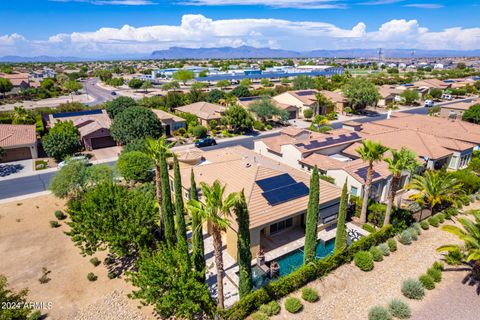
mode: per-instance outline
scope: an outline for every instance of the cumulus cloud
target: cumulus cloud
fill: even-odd
[[[58,33],[44,40],[30,41],[17,34],[0,36],[0,55],[10,54],[14,51],[25,56],[25,52],[32,54],[92,56],[137,53],[147,54],[153,50],[164,49],[174,46],[193,48],[227,46],[236,47],[246,45],[257,47],[267,47],[301,51],[320,49],[379,48],[460,49],[480,49],[480,28],[451,28],[434,32],[423,26],[416,20],[395,19],[385,22],[376,30],[368,31],[365,23],[359,22],[350,28],[343,28],[329,23],[314,21],[293,21],[281,19],[225,19],[215,20],[202,15],[187,14],[183,16],[179,25],[157,25],[141,27],[126,25],[120,28],[105,27],[89,32]]]

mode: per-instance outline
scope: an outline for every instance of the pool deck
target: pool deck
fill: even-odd
[[[302,236],[297,239],[286,244],[269,251],[265,253],[265,260],[268,262],[275,260],[291,252],[301,248],[304,246],[305,236]],[[325,242],[332,239],[336,237],[336,225],[335,225],[319,231],[317,238]],[[352,223],[348,222],[347,225],[347,229],[350,230],[352,229],[358,231],[362,235],[366,236],[370,233],[362,229]],[[286,233],[290,232],[287,229],[285,232]],[[276,236],[284,236],[280,234]]]

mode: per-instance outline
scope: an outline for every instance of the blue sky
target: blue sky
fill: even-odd
[[[480,49],[480,1],[411,0],[201,0],[16,0],[0,0],[2,8],[0,12],[0,55],[15,54],[28,56],[40,54],[57,55],[97,56],[124,53],[144,53],[173,46],[198,47],[227,45],[231,46],[248,45],[296,50],[348,48],[414,48],[437,49]]]

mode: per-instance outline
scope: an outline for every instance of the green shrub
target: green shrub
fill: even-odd
[[[94,257],[89,260],[92,265],[96,267],[97,266],[102,262],[98,259],[99,258]]]
[[[445,214],[441,212],[435,215],[437,218],[438,219],[439,223],[443,223],[445,220]]]
[[[406,230],[410,235],[411,239],[414,241],[418,240],[418,234],[416,230],[417,229],[415,229],[411,227]]]
[[[392,319],[392,317],[388,310],[381,306],[375,306],[369,310],[368,316],[368,320],[388,320]]]
[[[413,279],[408,279],[403,282],[401,290],[405,297],[412,299],[419,300],[423,299],[424,295],[425,295],[424,288],[421,282],[417,280]]]
[[[205,127],[201,125],[196,125],[198,126],[193,127],[191,131],[192,131],[192,133],[195,137],[201,139],[199,138],[204,138],[208,135],[207,134],[208,129]]]
[[[301,302],[298,298],[292,297],[288,297],[285,301],[284,305],[286,310],[291,313],[298,313],[303,307],[302,303]]]
[[[375,262],[379,262],[383,260],[383,253],[381,249],[377,247],[373,247],[368,251],[371,253],[372,257]]]
[[[93,273],[91,272],[87,274],[87,279],[92,282],[97,280],[99,278]]]
[[[59,220],[64,220],[67,216],[60,210],[56,210],[54,214],[55,214],[55,217]]]
[[[419,235],[421,234],[421,227],[419,223],[417,222],[413,224],[412,227],[416,232],[418,236]]]
[[[427,230],[429,229],[429,225],[428,221],[424,221],[426,220],[422,221],[421,220],[420,225],[423,230]]]
[[[259,311],[269,316],[271,316],[279,314],[281,309],[280,304],[276,301],[275,300],[260,306]]]
[[[361,269],[363,271],[368,271],[372,270],[374,266],[373,257],[371,253],[366,251],[360,251],[355,254],[354,259],[355,265]]]
[[[393,299],[389,304],[388,309],[391,315],[397,318],[402,319],[406,319],[410,318],[411,314],[410,308],[409,308],[408,304],[399,299]]]
[[[256,312],[251,315],[251,319],[254,320],[269,320],[269,316],[262,312],[258,311],[259,312]]]
[[[29,315],[28,320],[41,320],[45,318],[42,315],[41,311],[37,310],[35,311],[31,314]]]
[[[266,126],[267,131],[268,130],[272,130],[272,126],[269,124],[267,125]]]
[[[449,252],[445,255],[446,263],[450,265],[458,265],[462,264],[464,256],[464,255],[458,248]]]
[[[307,287],[303,289],[302,290],[302,299],[308,302],[312,302],[311,303],[315,302],[319,300],[319,296],[317,290],[313,288]]]
[[[439,221],[437,217],[435,216],[433,216],[429,218],[428,221],[430,225],[434,227],[438,227],[439,225]]]
[[[398,237],[399,242],[403,244],[404,245],[410,245],[412,243],[412,239],[411,234],[409,230],[404,230]]]
[[[395,252],[397,249],[397,243],[395,239],[394,238],[390,238],[389,240],[388,238],[387,244],[391,252]]]
[[[109,279],[113,279],[117,277],[118,276],[116,272],[109,272],[107,275]]]
[[[362,227],[362,228],[370,233],[371,233],[375,232],[375,228],[371,225],[367,223],[365,223]]]
[[[106,266],[113,265],[111,264],[115,263],[115,258],[109,255],[110,256],[108,256],[104,259],[104,263]]]
[[[255,121],[254,124],[254,129],[260,131],[265,131],[265,125],[264,123],[259,121]]]
[[[442,271],[444,270],[444,265],[443,263],[439,261],[435,261],[432,266],[432,268]]]
[[[450,207],[448,208],[443,211],[445,215],[446,220],[447,219],[451,219],[452,216],[454,216],[458,215],[458,209],[453,207]]]
[[[390,254],[390,249],[387,243],[383,243],[378,246],[378,248],[383,252],[381,253],[385,256],[389,256]]]
[[[60,223],[58,221],[54,220],[50,221],[49,222],[51,228],[56,228],[60,227]]]
[[[442,277],[442,271],[432,267],[427,270],[427,274],[437,283],[441,281]]]
[[[419,281],[420,281],[425,289],[430,290],[434,289],[435,287],[435,283],[431,276],[427,274],[426,274],[419,276]]]

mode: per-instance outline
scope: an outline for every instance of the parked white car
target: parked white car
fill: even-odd
[[[435,106],[434,105],[434,101],[432,100],[426,100],[424,104],[424,107],[428,107],[427,108]]]
[[[452,100],[453,98],[451,94],[443,94],[441,98],[445,100]]]
[[[89,161],[87,157],[85,156],[76,156],[69,158],[59,163],[57,167],[59,168],[57,169],[61,169],[69,163],[73,161],[81,161],[85,163],[87,166],[89,163]]]

